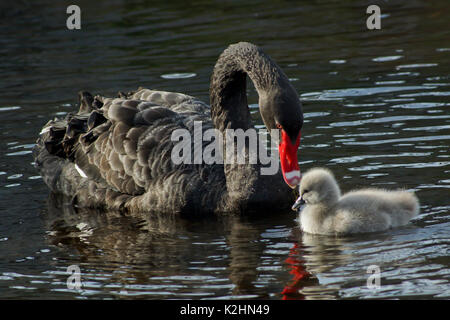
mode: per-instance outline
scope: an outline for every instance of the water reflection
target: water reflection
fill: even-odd
[[[242,298],[270,298],[265,277],[266,273],[279,272],[285,263],[279,257],[280,251],[272,247],[271,239],[278,240],[287,236],[289,231],[267,230],[261,229],[263,226],[246,221],[239,217],[223,217],[200,221],[188,221],[172,216],[124,215],[113,211],[104,212],[77,208],[71,205],[70,199],[52,193],[48,201],[48,211],[43,215],[50,244],[75,252],[77,264],[81,261],[82,277],[90,280],[82,283],[85,290],[102,290],[95,293],[102,295],[172,297],[170,296],[197,298],[203,297]],[[95,276],[89,273],[89,269],[95,269]],[[61,261],[68,265],[74,261],[67,261]],[[275,290],[271,295],[280,295]],[[282,247],[293,245],[289,242]],[[280,247],[280,242],[273,246]],[[64,286],[58,290],[65,290]]]
[[[283,296],[282,300],[302,300],[307,298],[316,299],[325,299],[334,298],[334,296],[326,294],[322,289],[318,292],[313,289],[318,283],[317,278],[312,274],[306,270],[305,262],[303,256],[305,251],[300,248],[298,243],[295,243],[289,252],[289,255],[285,262],[288,266],[290,270],[289,272],[292,276],[290,282],[286,285],[281,293]]]
[[[419,229],[414,224],[387,232],[341,237],[302,234],[299,235],[303,250],[304,265],[307,271],[317,277],[320,284],[307,287],[301,292],[307,292],[316,299],[322,296],[329,298],[353,298],[357,297],[374,298],[405,297],[426,298],[432,296],[447,297],[450,291],[446,281],[436,280],[436,272],[448,274],[447,263],[448,258],[441,258],[441,254],[446,255],[449,242],[444,230],[440,229],[437,235],[432,233],[437,231],[429,228]],[[381,287],[375,290],[367,286],[367,280],[371,274],[367,268],[375,265],[381,269]],[[431,263],[424,264],[425,255],[429,257],[432,255],[438,255]],[[426,290],[415,288],[416,283],[426,284]],[[419,249],[416,242],[418,238],[422,239]],[[316,291],[320,296],[312,295]]]

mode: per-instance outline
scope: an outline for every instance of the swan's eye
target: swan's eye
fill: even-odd
[[[303,195],[304,195],[310,191],[308,190],[304,190]]]
[[[277,123],[276,122],[276,126],[278,129],[282,129],[282,128],[281,124]]]

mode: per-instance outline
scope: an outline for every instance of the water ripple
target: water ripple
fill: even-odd
[[[325,90],[321,92],[317,93],[310,93],[301,95],[302,98],[306,98],[309,100],[330,100],[343,98],[350,97],[359,97],[380,94],[398,92],[414,90],[423,90],[434,89],[437,87],[427,86],[383,86],[381,87],[353,88],[340,89],[330,90]]]
[[[397,168],[416,169],[429,168],[444,167],[450,165],[450,161],[445,161],[447,162],[428,162],[412,163],[390,164],[371,165],[367,165],[359,167],[352,167],[348,169],[351,171],[370,171],[389,168]],[[446,188],[450,188],[450,186],[440,186]],[[436,187],[436,185],[433,186]]]
[[[389,139],[380,140],[372,141],[358,141],[344,142],[344,144],[351,145],[372,145],[389,144],[403,142],[408,142],[427,141],[431,141],[435,140],[437,141],[448,140],[450,139],[450,135],[441,135],[439,136],[422,136],[405,138]]]
[[[334,127],[360,126],[361,125],[371,123],[384,123],[400,121],[423,120],[450,119],[450,116],[445,115],[439,116],[427,116],[407,115],[402,116],[395,116],[385,117],[370,119],[360,120],[341,122],[333,122],[328,125]]]

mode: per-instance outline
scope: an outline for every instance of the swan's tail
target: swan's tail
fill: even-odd
[[[67,176],[70,171],[77,170],[73,160],[75,147],[79,135],[85,132],[88,125],[89,112],[95,109],[93,96],[87,92],[79,92],[80,104],[80,110],[76,115],[69,114],[63,119],[56,118],[48,122],[42,129],[33,149],[33,156],[36,166],[40,171],[45,183],[49,186],[52,191],[72,196],[79,182],[78,179],[70,180]]]

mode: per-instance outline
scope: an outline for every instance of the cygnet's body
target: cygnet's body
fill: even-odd
[[[292,209],[298,208],[300,203],[306,204],[300,214],[300,221],[301,227],[304,232],[316,234],[348,234],[380,231],[407,224],[412,218],[418,215],[419,209],[419,203],[417,197],[412,193],[404,191],[390,191],[378,189],[363,189],[347,193],[342,196],[340,189],[333,175],[329,170],[321,168],[315,168],[308,171],[301,180],[300,187],[300,197]]]

